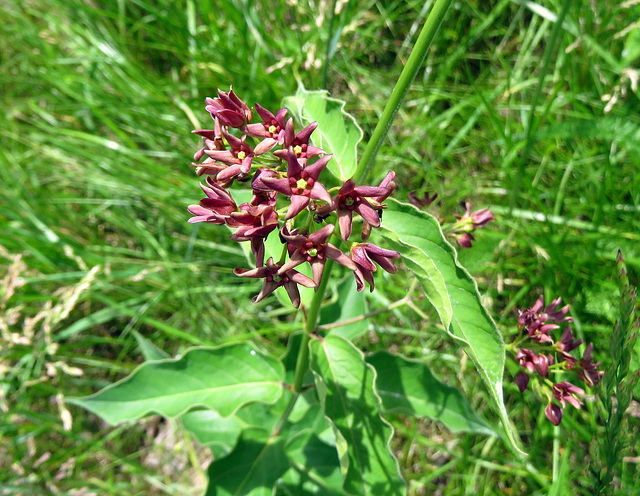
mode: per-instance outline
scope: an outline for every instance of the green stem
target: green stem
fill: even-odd
[[[334,262],[329,258],[325,264],[322,280],[311,302],[306,316],[303,335],[296,364],[293,387],[293,395],[285,411],[281,417],[274,430],[275,435],[279,434],[290,414],[301,393],[303,380],[306,373],[309,369],[309,341],[311,336],[315,329],[320,308]]]
[[[425,58],[428,50],[447,11],[453,0],[437,0],[427,18],[410,56],[400,75],[388,102],[358,165],[353,179],[357,182],[366,178],[374,158],[382,143],[399,109],[409,88]],[[330,258],[325,265],[323,276],[320,284],[309,306],[305,322],[305,328],[297,360],[293,386],[293,396],[285,412],[277,425],[276,432],[280,431],[287,419],[300,394],[304,377],[309,368],[309,340],[316,327],[320,308],[334,263]],[[339,243],[339,236],[335,232],[331,239]]]
[[[447,11],[453,0],[437,0],[425,22],[419,36],[406,64],[400,75],[389,99],[360,160],[353,178],[357,182],[364,180],[370,171],[374,159],[383,142],[412,82],[425,59],[429,48],[442,22]]]
[[[311,335],[314,331],[317,323],[318,315],[334,262],[330,259],[327,259],[324,270],[322,279],[317,291],[314,295],[309,307],[305,323],[305,330],[300,348],[297,362],[293,387],[294,393],[298,394],[301,391],[303,379],[309,366],[309,350],[308,343]]]

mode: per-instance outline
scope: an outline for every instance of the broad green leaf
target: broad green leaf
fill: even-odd
[[[179,419],[185,429],[190,432],[195,436],[199,443],[210,448],[216,459],[228,455],[232,450],[236,444],[240,435],[242,428],[241,422],[234,416],[224,417],[214,410],[195,410],[184,414]]]
[[[136,419],[153,412],[168,417],[175,417],[195,407],[212,408],[227,417],[243,405],[253,402],[273,403],[280,397],[283,389],[284,368],[280,362],[258,352],[246,342],[232,345],[212,348],[194,348],[187,351],[181,358],[143,363],[128,377],[89,397],[68,400],[95,413],[111,424]]]
[[[243,432],[234,450],[227,457],[212,461],[208,469],[209,482],[205,496],[271,496],[278,481],[290,468],[289,462],[284,449],[284,439],[277,437],[270,437],[261,430],[248,429]]]
[[[362,316],[367,312],[364,292],[357,292],[355,280],[351,272],[346,278],[339,282],[334,295],[335,299],[321,309],[320,325],[333,324]],[[334,328],[329,331],[330,334],[337,334],[351,340],[365,332],[369,325],[368,319],[364,319],[353,323]]]
[[[310,429],[302,433],[287,444],[286,451],[291,467],[279,483],[276,494],[282,496],[289,495],[304,496],[308,495],[325,496],[339,496],[344,494],[342,490],[342,478],[338,456],[335,446],[327,443],[318,437],[315,432]]]
[[[386,238],[391,248],[401,253],[403,262],[415,275],[423,287],[427,297],[438,313],[445,329],[461,345],[472,359],[488,388],[495,403],[512,446],[521,453],[510,425],[503,398],[502,381],[505,362],[505,348],[503,340],[492,319],[482,305],[476,283],[467,271],[459,264],[455,250],[445,239],[438,222],[433,216],[414,207],[390,199],[379,233]]]
[[[287,494],[304,495],[308,494],[325,495],[342,495],[342,476],[333,431],[326,419],[317,400],[306,410],[305,415],[294,422],[287,422],[281,434],[286,441],[285,449],[291,468],[279,483],[277,494]]]
[[[326,417],[333,426],[344,482],[344,491],[356,495],[405,495],[405,485],[399,472],[397,462],[390,450],[389,443],[392,433],[392,427],[380,417],[380,400],[374,391],[374,369],[365,362],[362,353],[343,337],[336,335],[329,335],[324,338],[313,339],[310,344],[311,358],[311,366],[315,376],[319,398]]]
[[[376,369],[376,390],[381,398],[384,412],[411,415],[417,417],[428,417],[442,423],[453,432],[471,432],[485,434],[495,434],[484,422],[475,415],[470,406],[459,390],[440,382],[426,365],[384,352],[380,352],[366,358],[367,362]]]
[[[326,168],[338,179],[343,182],[352,177],[357,165],[357,146],[364,134],[353,117],[344,110],[345,102],[329,97],[327,91],[307,91],[303,87],[299,87],[295,95],[284,99],[283,106],[289,109],[303,126],[315,121],[318,125],[311,138],[315,146],[319,147],[332,154],[333,158]]]
[[[169,358],[168,354],[159,348],[155,346],[152,342],[143,337],[139,332],[133,330],[133,334],[136,340],[144,358],[148,361],[155,360],[160,360]]]

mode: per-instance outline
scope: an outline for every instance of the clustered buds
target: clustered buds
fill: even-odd
[[[442,226],[444,234],[454,239],[461,248],[468,248],[472,247],[472,243],[475,239],[472,232],[495,220],[493,212],[488,208],[477,210],[471,213],[471,203],[465,202],[465,213],[462,215],[454,214],[454,218],[458,219],[454,222],[446,222],[445,218],[438,214],[434,214]],[[409,201],[418,208],[425,209],[437,200],[437,192],[430,196],[427,191],[422,199],[413,192],[409,194]]]
[[[363,291],[366,282],[374,289],[373,273],[379,266],[391,273],[397,272],[392,260],[401,257],[398,252],[384,249],[367,241],[372,228],[379,227],[384,202],[395,189],[394,172],[389,172],[379,186],[358,186],[352,179],[328,190],[319,178],[333,156],[309,142],[318,124],[314,122],[295,133],[293,118],[286,119],[289,110],[284,108],[274,113],[256,103],[254,108],[263,122],[251,123],[253,112],[232,90],[228,92],[218,91],[218,98],[206,98],[206,108],[214,122],[214,128],[192,131],[203,138],[205,145],[194,154],[194,165],[198,175],[207,177],[201,186],[206,196],[196,205],[188,206],[193,216],[188,222],[208,222],[236,229],[230,239],[241,242],[250,241],[255,264],[253,269],[235,268],[236,276],[264,279],[263,287],[253,302],[259,301],[283,285],[296,309],[300,304],[299,285],[318,290],[328,257],[353,271],[358,291]],[[249,181],[254,194],[249,202],[238,205],[229,190],[234,182],[244,183]],[[283,247],[279,261],[270,256],[265,262],[265,240],[276,229]],[[329,241],[338,222],[341,240],[348,248],[348,255]],[[359,242],[352,240],[354,213],[363,219]],[[308,277],[295,269],[306,262],[311,266],[312,278]]]
[[[599,362],[593,363],[592,344],[587,345],[581,359],[577,359],[572,352],[583,343],[582,339],[575,339],[569,324],[574,320],[568,315],[569,304],[559,309],[561,298],[557,298],[545,307],[544,298],[540,297],[532,307],[520,313],[518,319],[519,334],[511,348],[516,354],[516,359],[521,368],[515,377],[515,381],[522,393],[527,389],[532,375],[536,376],[536,388],[540,394],[547,398],[546,417],[556,426],[560,424],[566,403],[580,409],[582,403],[580,399],[586,393],[583,389],[567,381],[555,383],[549,379],[550,373],[571,372],[589,387],[593,387],[600,379],[604,372],[598,370]],[[561,324],[567,324],[559,339],[555,339],[552,333],[561,327]]]

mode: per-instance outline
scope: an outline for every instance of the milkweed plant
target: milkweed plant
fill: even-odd
[[[356,152],[364,134],[342,103],[323,92],[300,89],[277,109],[248,104],[231,88],[205,100],[212,128],[192,131],[203,140],[193,162],[205,196],[188,208],[191,223],[215,224],[246,249],[247,264],[234,270],[239,282],[254,288],[254,303],[269,299],[293,306],[299,314],[300,331],[291,334],[285,356],[273,356],[249,341],[213,347],[196,347],[173,359],[149,346],[146,361],[126,378],[88,397],[71,400],[114,425],[156,413],[176,420],[212,452],[206,495],[318,494],[401,495],[408,491],[391,444],[393,433],[389,419],[398,414],[439,420],[452,431],[501,436],[513,451],[523,454],[503,402],[503,376],[507,350],[520,370],[512,379],[522,392],[529,389],[544,401],[546,418],[555,425],[560,424],[566,405],[581,407],[587,387],[595,386],[602,378],[590,344],[579,357],[575,352],[581,343],[572,333],[568,306],[561,307],[559,298],[545,306],[543,298],[514,318],[517,335],[508,347],[483,305],[475,281],[458,261],[456,249],[471,248],[473,232],[495,219],[488,208],[473,211],[468,203],[464,214],[450,220],[428,212],[437,195],[409,195],[410,203],[397,201],[394,167],[369,180],[374,158],[450,2],[436,2],[374,132],[359,160]],[[420,287],[452,344],[462,347],[473,362],[503,427],[491,426],[476,413],[458,390],[439,381],[425,364],[384,351],[366,355],[353,342],[367,327],[364,297],[385,274],[395,274],[400,267],[412,274],[403,303],[408,303]]]

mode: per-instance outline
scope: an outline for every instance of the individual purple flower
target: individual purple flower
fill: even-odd
[[[270,191],[258,190],[254,189],[252,198],[250,204],[254,206],[266,205],[274,207],[276,206],[276,201],[278,193],[274,191]]]
[[[453,236],[456,241],[460,247],[465,248],[471,248],[472,246],[472,242],[475,241],[475,237],[470,233],[461,233],[457,234],[453,234]]]
[[[572,318],[566,315],[569,310],[569,304],[559,310],[556,308],[560,305],[561,297],[554,300],[545,309],[544,304],[544,297],[541,296],[532,307],[520,313],[518,320],[519,324],[525,328],[531,338],[541,343],[553,343],[553,339],[549,336],[549,331],[559,328],[557,324],[565,322],[571,322]]]
[[[456,214],[453,215],[458,219],[449,229],[449,235],[454,237],[459,246],[465,248],[470,248],[475,238],[471,233],[476,230],[495,220],[495,218],[491,210],[487,208],[471,212],[471,205],[467,201],[465,214],[461,216]]]
[[[224,188],[228,188],[233,181],[233,177],[220,181],[217,178],[218,174],[228,168],[229,166],[225,164],[216,161],[210,158],[206,158],[203,162],[193,162],[192,165],[196,167],[195,171],[198,176],[207,175],[212,177],[215,182],[219,185]]]
[[[604,372],[596,369],[600,364],[600,362],[593,363],[593,354],[592,356],[593,343],[589,343],[586,348],[582,358],[577,365],[577,371],[578,377],[590,387],[594,387],[600,380]]]
[[[205,109],[215,118],[219,119],[220,123],[225,126],[236,128],[240,128],[252,119],[252,111],[244,102],[237,97],[232,88],[228,93],[218,90],[218,98],[213,98],[207,97],[205,101],[206,105]]]
[[[526,369],[531,373],[535,371],[546,377],[548,373],[549,365],[553,363],[553,357],[548,355],[540,354],[539,355],[532,351],[527,349],[520,349],[517,354],[516,358],[522,367]]]
[[[268,174],[261,175],[261,184],[273,190],[284,194],[291,197],[291,203],[284,220],[288,220],[294,217],[309,205],[311,199],[323,200],[328,203],[332,203],[332,199],[323,184],[318,181],[318,177],[330,159],[331,155],[326,155],[314,163],[303,167],[296,157],[291,148],[289,148],[287,156],[288,163],[287,178],[278,178]],[[258,189],[255,185],[253,189]]]
[[[279,272],[281,274],[307,261],[311,265],[314,281],[318,286],[321,281],[326,259],[329,258],[343,265],[351,270],[356,270],[357,266],[351,259],[335,246],[327,242],[334,230],[335,226],[330,224],[309,235],[293,234],[289,234],[283,229],[282,236],[287,242],[290,255],[290,259],[282,266]]]
[[[206,145],[203,147],[194,154],[194,160],[199,161],[205,153],[205,150],[224,150],[225,146],[223,138],[223,134],[222,128],[218,120],[214,118],[215,124],[214,130],[203,129],[199,129],[192,131],[192,134],[196,134],[202,137]]]
[[[389,171],[385,177],[381,182],[378,187],[383,189],[384,193],[380,195],[371,198],[371,202],[379,209],[384,208],[383,202],[390,196],[395,189],[396,185],[394,181],[395,177],[395,171]]]
[[[250,172],[253,159],[255,155],[253,148],[246,143],[246,135],[243,135],[240,139],[225,132],[224,135],[232,150],[205,150],[205,153],[212,159],[230,165],[216,175],[216,181],[225,181],[235,177],[241,174],[245,175]]]
[[[353,271],[356,279],[357,291],[363,291],[365,286],[364,281],[368,282],[370,287],[371,293],[374,289],[374,281],[373,274],[377,269],[375,262],[382,268],[390,273],[395,273],[397,269],[390,259],[396,259],[400,258],[400,252],[384,249],[371,243],[355,243],[352,247],[350,252],[351,258],[357,266],[357,270]]]
[[[567,326],[564,331],[559,342],[556,343],[556,348],[559,354],[559,360],[566,362],[566,367],[570,369],[574,368],[577,360],[571,353],[571,352],[583,343],[582,339],[575,340],[572,332],[569,326]]]
[[[295,308],[300,307],[300,296],[298,288],[298,284],[310,288],[317,287],[313,280],[295,270],[289,270],[281,271],[282,266],[274,263],[272,258],[268,258],[266,266],[264,266],[249,270],[241,268],[236,268],[233,273],[240,277],[259,278],[264,278],[265,280],[262,288],[259,294],[253,298],[254,303],[259,302],[274,291],[279,287],[284,286]]]
[[[521,393],[523,393],[526,389],[528,385],[530,378],[528,374],[526,372],[522,371],[518,371],[518,372],[515,377],[515,381]]]
[[[251,241],[251,246],[256,262],[256,266],[262,266],[264,258],[264,241],[269,234],[279,226],[278,215],[273,206],[266,204],[255,206],[244,202],[239,208],[238,212],[232,212],[227,220],[227,225],[237,228],[233,235],[229,238],[235,241]]]
[[[263,107],[256,103],[254,107],[262,119],[263,123],[248,124],[244,127],[248,135],[264,139],[255,148],[257,156],[265,153],[277,145],[281,145],[284,143],[285,129],[286,124],[284,119],[288,111],[286,108],[280,109],[276,115]]]
[[[415,192],[410,192],[408,196],[409,202],[418,208],[424,209],[430,206],[438,197],[438,193],[433,192],[433,195],[429,195],[429,193],[425,191],[423,198],[419,198]]]
[[[563,408],[566,406],[566,402],[578,409],[581,407],[582,403],[577,397],[577,395],[584,395],[584,390],[568,382],[564,381],[553,385],[552,389],[554,398],[556,398],[561,404]]]
[[[467,201],[465,214],[461,216],[456,214],[453,215],[458,219],[458,224],[466,226],[469,231],[483,227],[490,222],[494,221],[495,217],[492,211],[488,208],[481,209],[471,213],[471,204]]]
[[[378,187],[383,189],[384,193],[378,196],[372,197],[368,199],[370,205],[377,211],[380,220],[382,216],[382,210],[387,207],[383,202],[389,197],[396,187],[394,180],[395,176],[395,171],[389,171]],[[366,220],[363,223],[361,240],[365,241],[369,238],[372,227]]]
[[[196,215],[188,220],[189,223],[207,222],[221,225],[226,223],[232,213],[237,211],[237,207],[232,197],[226,190],[221,187],[209,176],[206,181],[207,185],[200,184],[207,197],[201,200],[199,205],[190,205],[188,208],[189,212]]]
[[[549,403],[545,409],[545,414],[548,419],[553,425],[557,426],[561,423],[563,412],[561,408],[557,405],[553,403]]]
[[[327,152],[322,149],[309,144],[310,136],[317,127],[317,122],[313,122],[294,135],[294,130],[293,119],[289,119],[286,124],[284,138],[284,149],[275,151],[274,155],[282,159],[287,159],[288,149],[292,149],[297,159],[304,165],[308,159]]]
[[[355,181],[350,179],[344,183],[333,202],[333,207],[337,213],[340,230],[343,240],[347,241],[351,235],[353,211],[357,212],[363,219],[373,227],[380,227],[380,219],[376,211],[366,197],[379,197],[386,194],[386,189],[382,187],[362,186],[355,186]]]

